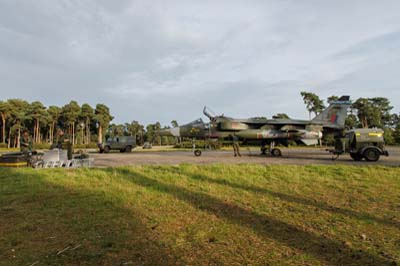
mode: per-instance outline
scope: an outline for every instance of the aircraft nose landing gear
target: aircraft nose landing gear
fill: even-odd
[[[198,149],[194,150],[194,154],[197,158],[198,157],[202,155],[202,151]]]
[[[276,157],[281,157],[282,155],[282,153],[280,149],[279,148],[275,148],[275,143],[273,140],[270,144],[269,151],[271,155],[271,156]]]
[[[271,150],[271,155],[274,157],[281,157],[282,155],[282,153],[280,149],[276,148],[275,148]]]
[[[275,143],[273,140],[269,145],[268,149],[265,142],[262,143],[261,150],[261,155],[267,155],[269,154],[274,157],[281,157],[282,155],[282,153],[280,149],[279,148],[275,148]]]

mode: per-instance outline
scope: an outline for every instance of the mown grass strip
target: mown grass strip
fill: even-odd
[[[44,265],[121,265],[126,264],[163,265],[241,265],[245,264],[264,265],[394,265],[400,261],[400,219],[398,210],[400,206],[400,172],[398,168],[379,167],[325,166],[267,166],[247,165],[214,165],[146,166],[100,169],[82,169],[76,170],[54,169],[39,171],[28,169],[0,169],[0,242],[0,265],[29,265],[38,261]]]

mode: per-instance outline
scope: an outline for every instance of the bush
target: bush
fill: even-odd
[[[89,143],[91,144],[86,144],[82,145],[80,144],[74,145],[74,149],[95,149],[97,148],[97,144],[95,143]],[[51,148],[51,144],[47,143],[37,144],[37,143],[33,145],[33,148],[37,150],[47,150]],[[1,145],[0,147],[1,149]]]
[[[40,143],[36,143],[33,145],[33,149],[35,150],[39,149],[40,150],[50,149],[50,146],[52,146],[48,143],[44,143],[38,144]]]
[[[392,129],[386,128],[384,130],[384,136],[385,144],[390,145],[394,145],[395,143],[395,139],[393,135],[395,135],[392,133],[394,133]]]
[[[74,145],[74,149],[96,149],[98,148],[96,143],[91,143],[89,144],[85,144],[81,145],[81,144]]]

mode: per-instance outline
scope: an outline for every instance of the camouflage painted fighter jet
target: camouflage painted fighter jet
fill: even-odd
[[[323,135],[326,134],[340,131],[344,129],[348,109],[351,105],[350,96],[342,96],[339,100],[332,102],[328,108],[311,120],[279,119],[250,118],[248,119],[237,119],[224,116],[215,116],[205,107],[203,111],[204,115],[210,119],[210,123],[205,123],[201,118],[182,126],[161,131],[160,134],[166,136],[184,137],[198,139],[224,139],[231,138],[235,135],[243,141],[248,142],[258,142],[262,147],[261,149],[263,153],[269,152],[272,156],[281,156],[281,151],[275,147],[278,143],[287,146],[290,140],[308,145],[313,145],[318,144]]]

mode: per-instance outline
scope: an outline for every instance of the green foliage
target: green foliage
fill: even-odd
[[[347,118],[346,116],[345,124],[346,128],[352,129],[353,128],[357,128],[358,126],[358,120],[356,115],[352,114],[348,114]]]
[[[92,142],[88,144],[80,144],[74,145],[74,150],[77,151],[79,149],[96,149],[97,151],[98,147],[96,142]]]
[[[34,149],[37,150],[49,150],[51,146],[49,143],[35,143],[33,146]]]
[[[394,145],[395,143],[395,139],[393,135],[394,134],[394,130],[390,128],[384,128],[384,138],[385,144],[390,145]]]
[[[279,113],[277,114],[276,114],[271,118],[276,119],[290,119],[290,117],[285,113]]]
[[[220,149],[222,147],[222,143],[219,141],[213,141],[195,140],[196,148],[203,149],[212,148],[210,149],[216,150]],[[174,146],[174,148],[188,149],[192,149],[193,147],[193,141],[181,141],[183,142],[176,143]]]
[[[80,117],[84,120],[88,119],[92,119],[94,116],[94,112],[93,108],[89,105],[90,104],[84,103],[81,108],[80,115]]]
[[[393,136],[393,137],[396,144],[400,144],[400,124],[399,121],[394,129]]]
[[[118,124],[110,124],[108,130],[108,132],[107,137],[118,136],[122,136],[127,135],[127,130],[125,126],[126,125]]]
[[[113,119],[113,116],[111,116],[109,108],[106,105],[102,104],[97,104],[95,110],[95,116],[94,116],[97,123],[98,131],[98,141],[99,143],[103,142],[103,130],[107,129],[111,120]]]
[[[177,121],[176,120],[172,120],[171,122],[171,126],[174,127],[178,127],[179,125]]]
[[[147,125],[146,128],[146,133],[145,137],[146,141],[153,143],[157,143],[159,146],[161,143],[161,139],[159,133],[159,132],[161,129],[161,125],[159,122],[155,122],[157,123]]]
[[[335,95],[333,95],[327,98],[327,103],[330,104],[339,100],[339,97]]]
[[[41,102],[35,101],[30,104],[28,111],[31,117],[35,119],[40,119],[46,115],[46,108]]]
[[[51,119],[51,121],[57,121],[59,118],[61,114],[61,108],[57,106],[52,106],[54,105],[50,106],[49,107],[47,111]]]
[[[71,101],[70,103],[63,106],[62,109],[61,114],[64,119],[65,122],[70,125],[74,124],[77,120],[80,113],[80,108],[79,104],[75,101]]]
[[[313,93],[303,91],[300,93],[302,97],[308,111],[310,115],[310,119],[311,117],[311,113],[313,113],[316,115],[317,115],[322,112],[325,107],[323,100],[320,99],[319,96]]]
[[[4,144],[6,140],[6,132],[7,120],[11,115],[11,108],[9,103],[8,102],[0,101],[0,115],[2,127],[2,129],[0,133],[1,135],[1,142]]]
[[[390,101],[387,98],[378,97],[374,98],[360,98],[354,102],[352,106],[357,112],[357,116],[363,128],[374,127],[378,127],[382,128],[386,126],[390,125],[392,118],[390,111],[394,108],[390,105]]]
[[[132,136],[136,136],[136,140],[139,145],[142,145],[144,142],[144,137],[145,133],[144,126],[139,123],[139,122],[134,120],[130,123],[126,123],[125,125],[126,129],[126,134]]]
[[[107,128],[109,124],[109,123],[113,118],[113,116],[111,116],[109,108],[106,105],[102,104],[98,104],[96,105],[95,114],[95,118],[98,123],[104,128]]]
[[[57,106],[50,106],[47,108],[40,102],[36,101],[31,103],[18,99],[10,99],[6,101],[0,101],[0,119],[1,129],[0,134],[2,143],[8,142],[9,147],[17,147],[20,134],[22,129],[28,129],[33,136],[34,143],[39,146],[43,143],[51,143],[53,142],[57,127],[59,127],[71,135],[76,139],[75,144],[90,144],[92,136],[96,136],[94,125],[96,123],[93,108],[88,104],[83,104],[81,108],[76,101],[72,101],[61,108]],[[109,108],[103,105],[101,109],[107,109]],[[108,118],[111,119],[112,117],[108,112]],[[46,144],[42,145],[46,148]]]

